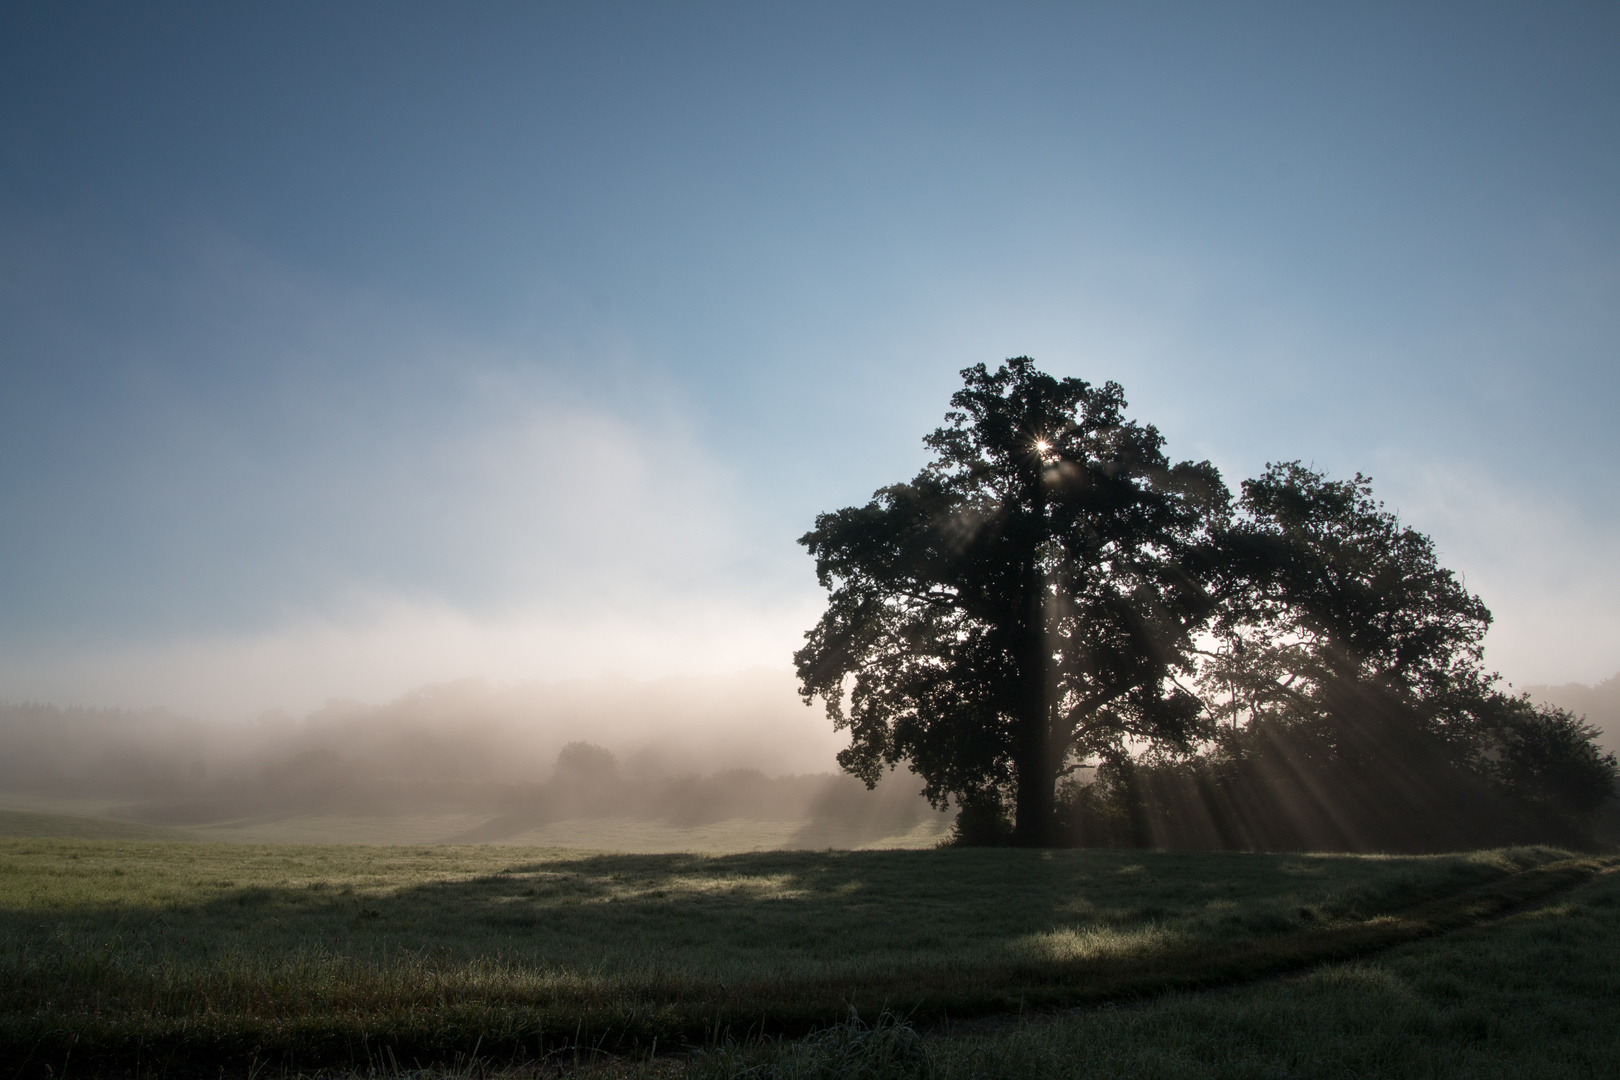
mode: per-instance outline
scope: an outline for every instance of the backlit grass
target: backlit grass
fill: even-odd
[[[1245,1080],[1276,1077],[1472,1080],[1531,1077],[1561,1080],[1615,1076],[1620,1064],[1620,874],[1606,873],[1553,898],[1480,926],[1292,977],[1215,991],[1173,994],[1140,1003],[917,1032],[889,1018],[869,1017],[871,1024],[846,1022],[806,1040],[759,1039],[715,1046],[680,1061],[628,1070],[631,1075],[730,1080],[744,1076],[795,1080],[860,1076],[872,1080]]]
[[[754,1028],[798,1034],[838,1020],[852,1006],[872,1015],[889,1006],[922,1021],[1100,1001],[1239,979],[1364,952],[1471,922],[1590,875],[1597,864],[1539,848],[1422,858],[1071,851],[970,850],[689,855],[599,855],[509,848],[382,848],[14,840],[0,842],[0,1048],[57,1061],[70,1052],[87,1065],[142,1059],[171,1070],[268,1060],[280,1066],[354,1062],[381,1045],[402,1060],[437,1060],[473,1050],[522,1057],[572,1040],[634,1053]]]

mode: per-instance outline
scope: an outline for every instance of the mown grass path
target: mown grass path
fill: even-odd
[[[1115,1000],[1248,979],[1358,955],[1475,924],[1587,879],[1605,863],[1540,848],[1418,858],[1073,851],[778,852],[726,857],[601,855],[492,848],[412,849],[17,840],[0,844],[0,1052],[13,1059],[127,1067],[135,1061],[177,1075],[265,1061],[278,1065],[363,1064],[385,1049],[398,1062],[445,1060],[476,1048],[497,1058],[534,1057],[572,1041],[624,1051],[702,1041],[724,1031],[802,1032],[859,1011],[901,1010],[920,1021]]]

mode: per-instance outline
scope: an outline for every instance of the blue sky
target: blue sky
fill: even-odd
[[[1596,681],[1620,669],[1620,434],[1620,11],[1612,5],[869,5],[8,5],[0,9],[0,698],[154,705],[239,714],[347,694],[376,700],[433,680],[780,668],[818,608],[810,565],[793,542],[814,517],[912,473],[964,365],[1029,353],[1051,372],[1122,381],[1137,417],[1161,426],[1174,456],[1215,460],[1233,485],[1271,460],[1303,458],[1342,475],[1359,469],[1497,612],[1487,660],[1518,682]]]

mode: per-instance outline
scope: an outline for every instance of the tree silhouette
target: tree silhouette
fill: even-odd
[[[1489,611],[1436,557],[1433,540],[1396,520],[1373,496],[1366,476],[1337,482],[1297,462],[1270,464],[1261,476],[1243,483],[1242,518],[1227,533],[1228,572],[1233,582],[1215,627],[1224,649],[1205,670],[1204,686],[1213,696],[1223,685],[1231,690],[1230,708],[1249,717],[1329,717],[1336,698],[1356,702],[1374,693],[1394,699],[1435,723],[1462,722],[1446,712],[1460,701],[1480,699],[1494,679],[1482,668],[1482,641],[1492,619]],[[1364,703],[1339,708],[1367,710]]]
[[[830,604],[795,659],[805,701],[821,697],[835,726],[852,732],[839,764],[870,785],[903,760],[920,775],[932,803],[1014,811],[1013,840],[1046,845],[1056,837],[1056,783],[1087,761],[1124,755],[1132,738],[1187,745],[1199,735],[1205,714],[1197,698],[1176,681],[1194,671],[1193,637],[1210,619],[1218,537],[1228,517],[1229,494],[1210,463],[1169,463],[1158,430],[1125,419],[1122,388],[1049,377],[1022,356],[991,372],[983,364],[966,369],[943,426],[924,440],[935,457],[912,481],[880,489],[869,504],[820,515],[801,541],[813,556]]]
[[[1594,745],[1594,730],[1571,715],[1506,695],[1483,665],[1482,642],[1492,619],[1487,607],[1438,561],[1433,540],[1401,522],[1375,499],[1366,476],[1336,481],[1297,462],[1271,464],[1260,477],[1244,482],[1238,521],[1227,531],[1224,601],[1212,628],[1213,650],[1199,680],[1213,711],[1225,720],[1207,763],[1230,798],[1212,816],[1268,803],[1282,787],[1294,791],[1292,821],[1227,823],[1245,846],[1261,846],[1293,831],[1306,818],[1331,827],[1310,837],[1319,846],[1420,850],[1519,840],[1582,842],[1614,785],[1615,762]]]

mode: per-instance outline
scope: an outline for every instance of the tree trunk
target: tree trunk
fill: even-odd
[[[1056,780],[1060,764],[1053,737],[1049,693],[1049,651],[1045,638],[1045,626],[1042,618],[1026,627],[1025,646],[1020,664],[1019,710],[1014,758],[1016,781],[1014,842],[1022,846],[1052,847],[1056,840]]]
[[[1046,581],[1039,553],[1045,538],[1045,499],[1037,475],[1028,548],[1024,558],[1020,645],[1017,731],[1014,759],[1016,779],[1014,842],[1022,846],[1050,847],[1055,841],[1056,812],[1055,791],[1058,763],[1053,752],[1048,689],[1049,646],[1046,640]]]
[[[1030,717],[1020,717],[1020,748],[1016,759],[1017,785],[1013,841],[1021,846],[1045,847],[1054,845],[1056,828],[1056,767],[1053,761],[1045,721],[1044,702],[1033,724]]]

